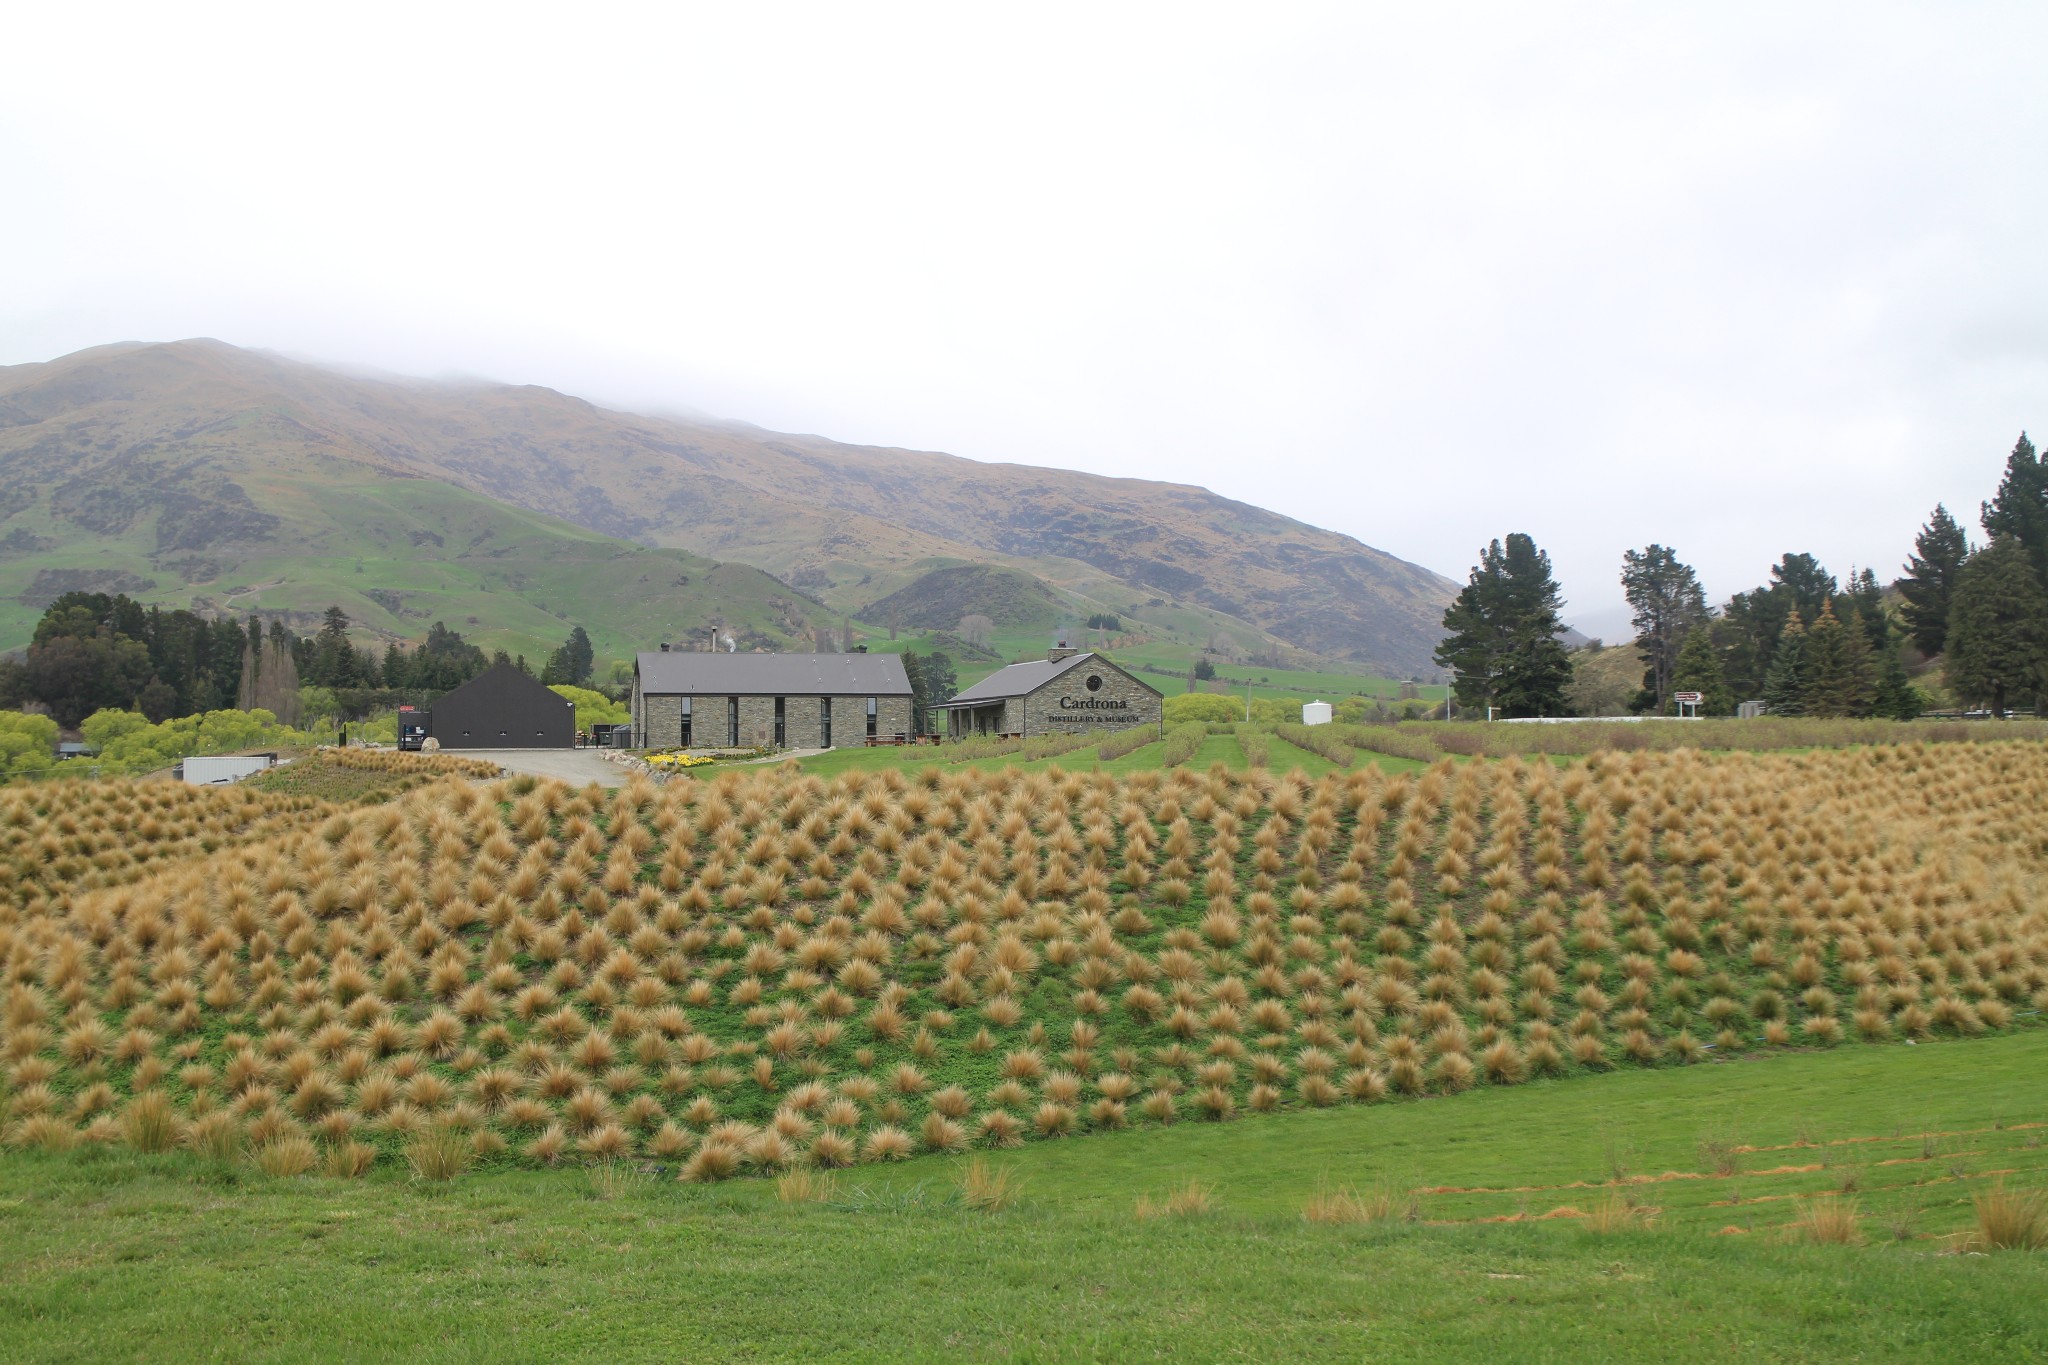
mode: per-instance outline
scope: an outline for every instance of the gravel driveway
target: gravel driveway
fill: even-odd
[[[448,750],[444,752],[499,764],[510,772],[556,778],[578,786],[594,782],[603,787],[618,787],[624,784],[627,774],[625,769],[604,759],[595,751],[571,749],[508,750]]]

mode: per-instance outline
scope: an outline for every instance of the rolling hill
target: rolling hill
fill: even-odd
[[[1000,628],[1052,626],[1069,610],[1056,593],[1027,573],[988,565],[966,564],[933,569],[899,590],[858,610],[862,619],[884,624],[895,623],[914,630],[941,631],[952,629],[965,615],[982,614]]]
[[[821,605],[754,568],[607,536],[442,482],[328,453],[276,409],[252,409],[209,423],[183,412],[146,417],[102,391],[96,418],[39,414],[21,401],[0,397],[0,465],[7,473],[0,506],[0,649],[23,645],[45,605],[73,589],[126,592],[142,600],[217,612],[258,610],[310,630],[328,605],[340,604],[363,631],[385,638],[415,638],[440,619],[484,644],[540,657],[581,623],[602,655],[623,656],[655,639],[680,639],[715,623],[751,644],[790,645],[833,618]],[[144,421],[164,423],[157,436],[128,440],[127,431]]]
[[[1276,641],[1321,656],[1403,673],[1425,670],[1452,583],[1355,541],[1196,488],[781,435],[743,425],[615,413],[542,387],[416,381],[340,372],[203,340],[99,347],[49,362],[0,369],[0,570],[0,643],[17,644],[54,572],[116,574],[144,595],[305,610],[294,597],[350,585],[372,629],[406,632],[404,593],[512,592],[542,617],[619,617],[618,631],[685,632],[720,612],[766,635],[791,634],[871,604],[947,565],[988,563],[1046,582],[1079,614],[1115,610],[1196,639],[1223,636],[1250,650]],[[699,587],[706,561],[686,557],[657,592],[662,569],[571,584],[547,567],[516,569],[510,530],[596,533],[619,555],[636,545],[758,566],[814,600],[763,577],[735,597],[666,590]],[[515,518],[481,539],[481,524],[443,527],[438,518]],[[543,619],[502,623],[513,634],[554,631]],[[372,589],[402,597],[381,618]],[[423,581],[394,574],[414,563],[434,568]],[[591,595],[658,598],[631,607]],[[277,581],[283,560],[294,561],[290,585]],[[431,503],[427,525],[406,520]]]

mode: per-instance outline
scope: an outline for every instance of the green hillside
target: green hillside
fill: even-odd
[[[1075,611],[1056,594],[1031,574],[986,564],[957,564],[941,567],[924,574],[905,587],[862,608],[858,614],[863,620],[898,624],[915,630],[952,630],[964,616],[980,613],[1002,628],[1049,627]]]
[[[0,649],[24,646],[44,605],[67,588],[125,591],[143,601],[210,611],[263,612],[310,628],[329,604],[341,605],[365,637],[415,639],[441,619],[480,643],[540,659],[577,624],[587,629],[600,656],[620,659],[660,641],[689,639],[720,625],[744,642],[787,648],[831,616],[816,603],[756,569],[626,542],[429,480],[380,477],[357,463],[314,457],[230,481],[242,519],[262,534],[182,552],[176,548],[175,503],[159,500],[122,525],[105,516],[94,527],[50,509],[54,495],[35,489],[32,502],[7,519],[0,547],[12,539],[17,551],[0,558]]]

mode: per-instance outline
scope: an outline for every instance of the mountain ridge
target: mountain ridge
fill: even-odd
[[[1443,607],[1455,590],[1449,581],[1362,543],[1196,487],[770,432],[751,424],[626,413],[542,386],[370,377],[208,340],[111,345],[0,371],[0,464],[17,492],[0,496],[0,541],[38,517],[87,534],[125,534],[155,507],[153,563],[174,574],[178,556],[230,553],[282,534],[274,470],[305,470],[320,456],[389,480],[429,479],[620,539],[758,567],[843,614],[884,597],[940,565],[974,560],[1020,570],[1053,585],[1083,610],[1149,612],[1184,635],[1248,653],[1276,640],[1313,654],[1404,673],[1427,671]]]

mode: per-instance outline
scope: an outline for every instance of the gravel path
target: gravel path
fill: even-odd
[[[623,768],[605,760],[596,751],[571,749],[540,749],[536,750],[446,750],[450,754],[497,763],[510,772],[556,778],[578,786],[594,782],[606,788],[623,786],[628,775]]]

